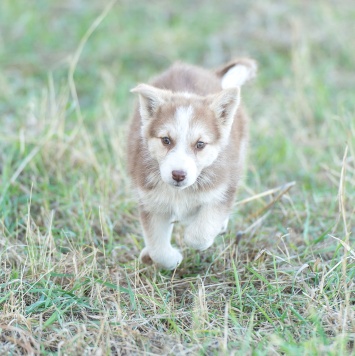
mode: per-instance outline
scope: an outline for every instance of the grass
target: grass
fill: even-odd
[[[1,354],[21,355],[26,354],[127,354],[346,355],[355,353],[355,239],[355,117],[354,56],[355,8],[351,0],[302,2],[290,0],[281,3],[269,1],[229,1],[165,2],[119,1],[108,7],[99,1],[3,1],[0,5],[0,346]],[[143,245],[135,201],[125,169],[125,134],[134,99],[129,89],[165,68],[176,59],[211,67],[217,66],[236,55],[249,55],[259,61],[259,77],[243,89],[243,99],[251,117],[251,140],[248,167],[236,201],[228,234],[218,237],[213,247],[201,254],[188,249],[182,243],[182,229],[175,229],[175,242],[184,252],[184,262],[174,273],[139,265],[137,257]]]

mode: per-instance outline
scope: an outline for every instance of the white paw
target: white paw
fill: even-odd
[[[142,251],[140,255],[140,259],[142,263],[149,264],[155,263],[160,267],[164,269],[171,270],[175,269],[182,261],[183,257],[179,250],[175,248],[156,250],[149,249],[147,246]]]
[[[186,231],[184,238],[185,241],[188,246],[195,249],[202,251],[207,249],[212,245],[214,241],[214,237],[212,237],[196,236],[195,234],[191,234],[187,232]]]

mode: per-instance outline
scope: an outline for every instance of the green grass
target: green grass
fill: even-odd
[[[351,0],[302,2],[246,1],[191,1],[168,2],[118,1],[100,18],[106,6],[100,1],[18,1],[2,0],[0,7],[0,354],[34,354],[78,354],[339,355],[354,354],[355,326],[355,78],[354,74],[355,32],[355,8]],[[251,135],[248,165],[236,202],[228,234],[218,237],[213,247],[201,254],[189,249],[182,242],[182,228],[175,229],[174,237],[184,254],[184,262],[174,273],[139,265],[137,258],[143,245],[135,200],[125,168],[126,127],[135,100],[128,90],[158,73],[176,59],[214,68],[234,56],[249,55],[259,62],[259,74],[256,80],[243,88],[243,99],[251,118]],[[240,242],[236,237],[238,231],[244,232]]]

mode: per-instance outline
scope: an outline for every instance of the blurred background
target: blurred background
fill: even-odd
[[[105,18],[86,43],[75,73],[76,84],[81,104],[87,115],[99,115],[105,102],[109,101],[114,113],[123,120],[131,107],[127,104],[128,91],[136,82],[145,80],[177,60],[181,60],[211,67],[217,66],[235,56],[249,55],[259,61],[260,71],[257,87],[249,88],[246,95],[274,96],[273,101],[293,101],[293,110],[298,112],[298,120],[309,120],[313,123],[324,118],[322,107],[336,109],[339,104],[346,103],[347,95],[354,88],[354,60],[355,6],[351,0],[330,1],[312,1],[290,0],[282,2],[256,0],[251,3],[247,1],[181,1],[177,2],[155,1],[150,2],[121,0],[116,2]],[[1,109],[2,116],[13,115],[20,107],[24,107],[48,84],[48,76],[52,76],[55,86],[66,85],[68,67],[81,39],[108,2],[102,1],[14,1],[2,0],[0,11]],[[262,99],[258,98],[257,116],[270,115]],[[278,110],[271,115],[283,116],[287,122],[291,113],[282,112],[283,107],[271,105]]]

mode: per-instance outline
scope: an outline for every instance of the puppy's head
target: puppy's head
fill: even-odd
[[[175,93],[144,84],[140,84],[131,91],[139,94],[139,110],[141,118],[141,137],[146,142],[150,156],[158,162],[161,177],[164,182],[176,188],[183,189],[194,184],[203,169],[211,165],[217,158],[220,152],[228,143],[231,128],[240,99],[240,92],[239,88],[226,89],[217,94],[203,97],[188,93]]]

